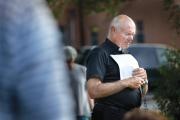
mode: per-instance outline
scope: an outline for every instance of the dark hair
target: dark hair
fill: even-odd
[[[131,111],[126,114],[123,120],[169,120],[167,118],[162,115],[162,113],[155,111],[149,110],[139,109],[135,109]]]

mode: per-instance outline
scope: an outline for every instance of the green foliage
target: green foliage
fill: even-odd
[[[102,12],[106,12],[113,16],[117,15],[120,9],[124,4],[126,2],[136,1],[134,0],[47,0],[53,12],[57,18],[63,15],[64,14],[64,10],[68,5],[72,5],[72,4],[76,6],[80,9],[82,10],[85,15],[93,13]],[[175,0],[164,0],[164,6],[165,10],[169,11],[170,12],[169,19],[173,26],[177,31],[178,34],[180,34],[180,5],[175,3]],[[80,7],[82,8],[79,8]]]
[[[165,10],[169,11],[170,15],[169,13],[169,19],[175,29],[176,29],[178,35],[179,34],[180,36],[180,4],[176,3],[176,1],[174,0],[164,0],[164,6]]]
[[[105,12],[110,13],[110,15],[114,16],[118,14],[119,10],[125,1],[134,1],[132,0],[47,0],[48,3],[53,11],[53,12],[57,17],[63,14],[65,6],[68,5],[72,4],[78,7],[78,8],[81,7],[80,9],[82,10],[84,14],[88,14],[101,12]]]
[[[64,15],[64,13],[66,6],[70,4],[71,2],[72,1],[74,0],[48,0],[47,1],[52,11],[56,18],[58,18]]]
[[[164,6],[166,10],[170,9],[172,4],[173,4],[173,0],[164,0]]]
[[[121,7],[121,6],[125,0],[87,0],[83,2],[83,7],[85,8],[84,10],[86,11],[84,11],[86,14],[94,12],[100,12],[104,11],[109,13],[113,15],[117,15],[119,10]]]
[[[166,53],[167,59],[167,64],[161,67],[160,69],[160,73],[163,75],[164,79],[159,81],[156,81],[156,84],[158,84],[158,86],[155,90],[154,92],[155,94],[155,99],[156,99],[161,111],[163,112],[167,115],[174,119],[175,120],[179,120],[180,116],[180,50],[170,50],[172,51],[167,51],[167,55]]]

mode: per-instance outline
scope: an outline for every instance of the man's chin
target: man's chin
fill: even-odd
[[[131,44],[127,45],[126,45],[121,48],[123,49],[127,49],[130,45]]]
[[[120,45],[118,46],[123,49],[127,49],[131,44],[132,43],[129,43]]]

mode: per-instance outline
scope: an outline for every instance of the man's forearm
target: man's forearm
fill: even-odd
[[[128,87],[129,88],[133,89],[137,89],[141,87],[141,85],[145,84],[144,83],[144,80],[142,78],[138,77],[132,77],[122,80],[118,80],[114,82],[104,83],[100,82],[102,81],[96,78],[93,78],[89,79],[87,83],[88,89],[89,94],[91,98],[97,98],[106,97],[112,95],[121,91]]]
[[[91,98],[99,98],[108,96],[116,93],[121,91],[127,87],[127,83],[124,82],[126,81],[121,80],[121,81],[119,80],[114,82],[108,83],[102,83],[99,79],[93,78],[89,80],[88,81],[88,91]]]

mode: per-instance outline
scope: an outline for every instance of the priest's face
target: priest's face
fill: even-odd
[[[121,48],[125,49],[127,48],[132,44],[133,40],[136,30],[135,24],[130,22],[128,22],[128,23],[122,26],[119,29],[115,30],[114,35],[114,40],[113,40],[116,45]]]

